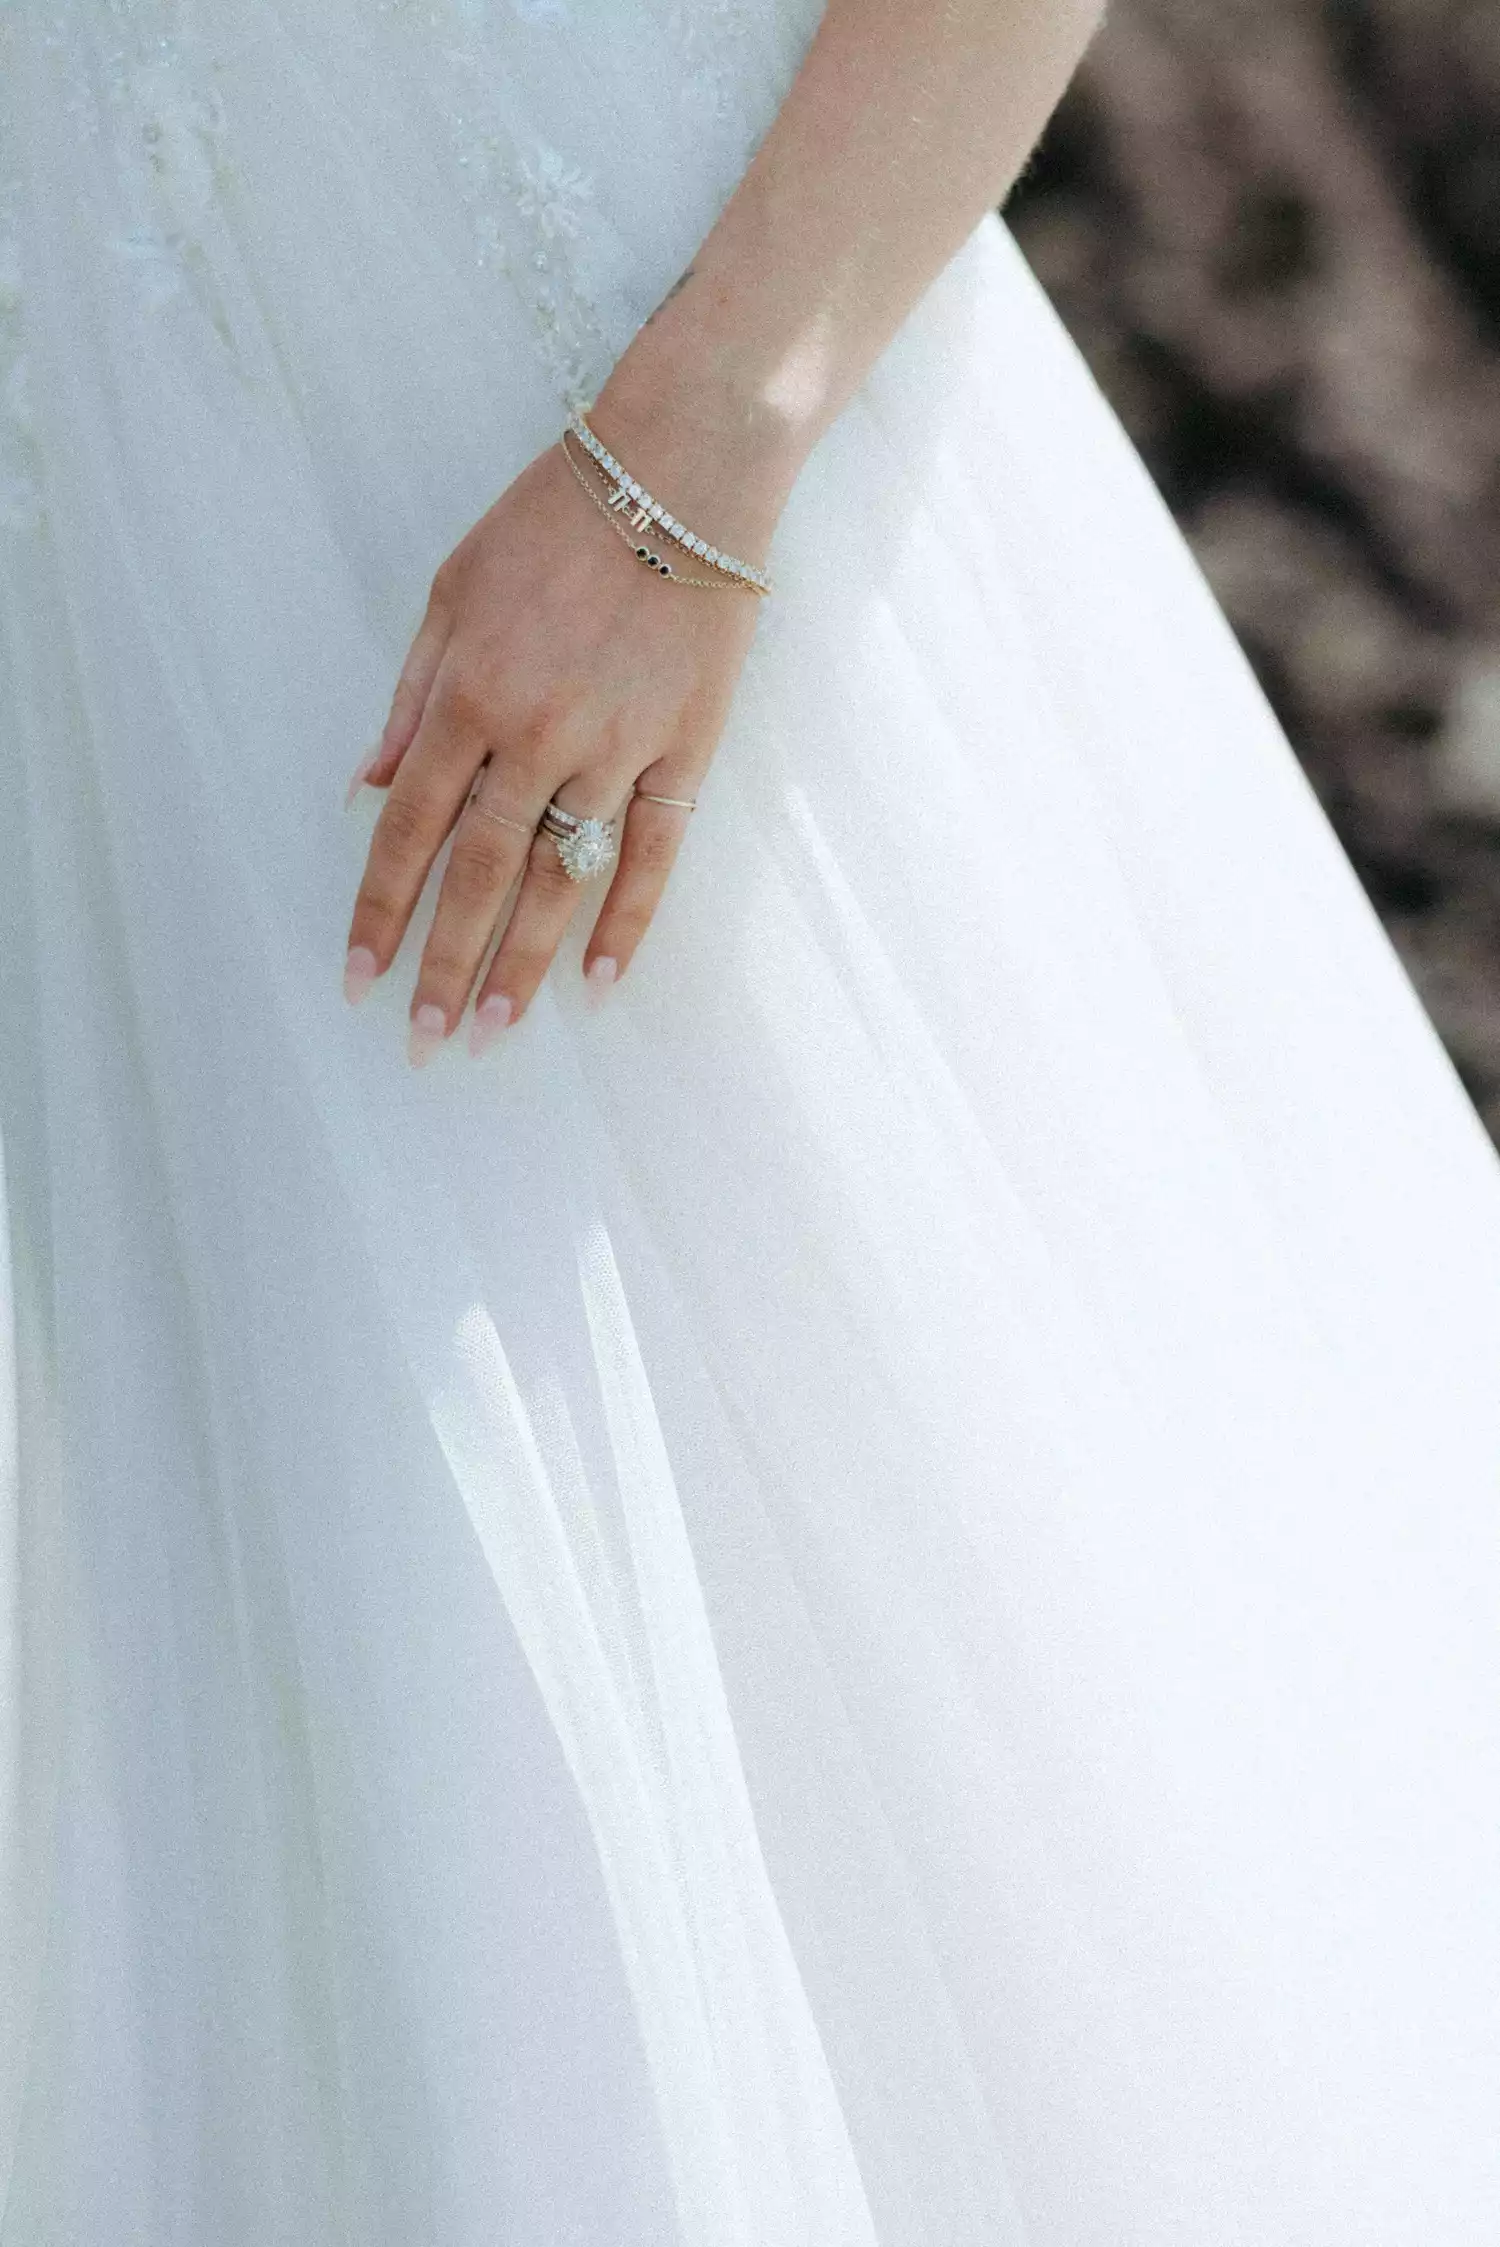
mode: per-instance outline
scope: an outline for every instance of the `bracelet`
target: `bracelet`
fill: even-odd
[[[767,575],[755,567],[718,549],[691,532],[635,481],[595,435],[580,410],[571,408],[561,447],[580,483],[631,546],[637,557],[659,574],[687,584],[747,590],[767,598],[773,589]],[[715,578],[686,577],[647,545],[637,544],[632,534],[653,526],[719,573]],[[614,488],[608,501],[599,497],[579,470],[565,441],[569,432],[576,437]]]
[[[754,591],[761,597],[770,595],[769,582],[759,587],[726,571],[709,577],[684,574],[646,544],[637,544],[634,530],[626,527],[614,510],[619,494],[606,501],[581,469],[569,449],[568,439],[572,432],[564,430],[560,450],[585,494],[629,546],[638,559],[658,574],[684,585],[698,586],[713,590]]]

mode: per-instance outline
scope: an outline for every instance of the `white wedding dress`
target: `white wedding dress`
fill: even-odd
[[[1491,2247],[1500,2234],[1500,1167],[1173,525],[997,219],[979,226],[816,451],[782,521],[752,656],[658,924],[606,1006],[583,1005],[577,928],[529,1017],[478,1063],[457,1044],[415,1074],[403,1035],[430,889],[395,971],[358,1012],[339,993],[343,945],[377,799],[342,810],[344,780],[380,722],[436,563],[601,379],[707,231],[790,83],[819,11],[805,0],[14,0],[0,9],[0,938],[0,1103],[10,1248],[0,1283],[0,2242],[5,2247]]]

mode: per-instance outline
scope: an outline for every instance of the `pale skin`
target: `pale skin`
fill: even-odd
[[[755,593],[672,585],[645,568],[596,511],[555,443],[527,465],[439,567],[374,759],[355,778],[386,790],[352,916],[345,993],[356,1001],[391,964],[440,848],[454,838],[410,1001],[410,1059],[420,1066],[456,1031],[473,996],[470,1050],[481,1051],[530,1005],[574,913],[594,912],[582,965],[595,992],[626,972],[645,934],[693,814],[631,793],[695,798],[722,731],[761,605]],[[676,516],[724,550],[765,569],[773,529],[806,459],[930,283],[1008,191],[1088,42],[1103,0],[831,0],[777,117],[689,268],[618,361],[588,417],[599,439]],[[536,823],[550,798],[579,814],[621,818],[617,864],[597,883],[575,884]],[[658,539],[680,568],[707,572]]]

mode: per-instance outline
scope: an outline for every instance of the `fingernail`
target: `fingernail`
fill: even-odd
[[[471,1054],[477,1056],[488,1050],[503,1029],[510,1024],[513,1013],[512,1001],[503,993],[491,993],[477,1006],[469,1034],[468,1047]]]
[[[377,743],[358,765],[349,782],[344,801],[346,811],[351,808],[360,789],[378,761],[381,745]]]
[[[612,956],[600,955],[592,961],[586,973],[586,982],[590,989],[590,1001],[597,1005],[610,985],[617,979],[618,963]]]
[[[378,973],[378,962],[372,950],[365,945],[354,945],[347,953],[343,979],[344,995],[350,1004],[357,1004],[366,996]]]
[[[419,1006],[411,1022],[408,1043],[408,1059],[413,1067],[420,1067],[426,1064],[443,1041],[446,1031],[446,1016],[442,1008],[429,1001]]]

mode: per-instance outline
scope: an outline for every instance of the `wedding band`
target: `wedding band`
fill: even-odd
[[[695,808],[695,799],[680,799],[635,788],[632,794],[645,800],[674,806],[691,810]]]
[[[607,868],[617,856],[613,822],[572,813],[554,802],[549,802],[541,815],[538,828],[553,837],[561,863],[570,878],[580,882]]]

